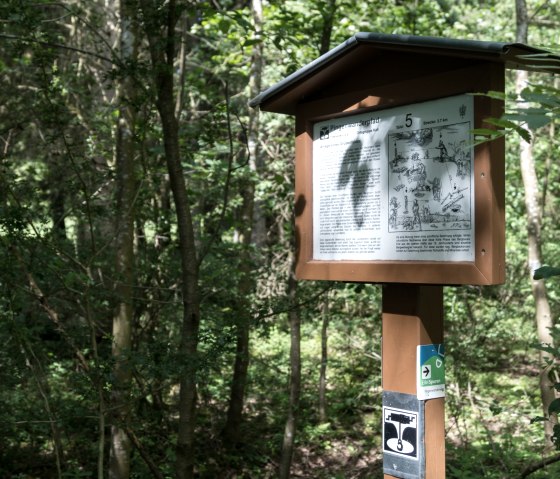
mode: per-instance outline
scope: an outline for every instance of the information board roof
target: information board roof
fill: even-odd
[[[556,73],[560,65],[560,57],[544,50],[519,43],[492,42],[406,35],[396,35],[362,32],[356,34],[341,44],[269,88],[250,101],[250,106],[255,107],[260,106],[261,110],[289,114],[295,114],[296,105],[304,100],[315,91],[330,83],[338,76],[351,73],[353,69],[358,69],[363,62],[380,61],[389,57],[394,57],[395,53],[445,57],[449,59],[460,59],[463,63],[489,62],[502,63],[507,68]]]

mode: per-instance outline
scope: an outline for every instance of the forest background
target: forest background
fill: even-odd
[[[288,478],[381,478],[380,286],[294,280],[293,273],[293,118],[250,110],[247,100],[359,31],[512,42],[517,40],[555,50],[560,20],[558,0],[372,0],[365,2],[342,0],[81,1],[3,0],[0,4],[0,410],[0,476],[10,478]],[[553,75],[507,73],[508,117],[488,126],[521,133],[507,136],[507,272],[504,286],[445,288],[447,372],[447,475],[451,478],[559,477],[560,469],[550,441],[553,423],[532,420],[554,411],[555,320],[560,308],[557,284],[531,280],[533,270],[542,264],[560,264],[558,139],[556,134],[557,82]]]

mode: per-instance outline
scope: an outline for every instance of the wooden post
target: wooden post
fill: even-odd
[[[385,391],[399,392],[413,395],[417,395],[417,346],[424,344],[436,344],[443,343],[443,287],[406,284],[388,284],[383,286],[382,326],[383,330],[382,357],[382,384]],[[445,453],[444,398],[438,398],[425,401],[425,429],[424,433],[425,443],[426,466],[425,478],[430,479],[445,479]],[[384,479],[390,479],[394,476],[385,474]]]

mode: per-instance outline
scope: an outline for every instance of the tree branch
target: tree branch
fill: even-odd
[[[520,479],[524,479],[533,473],[547,466],[556,462],[560,461],[560,454],[546,458],[532,464],[531,464],[524,469],[519,477]]]
[[[35,297],[44,311],[54,324],[57,330],[72,348],[82,367],[86,373],[90,371],[89,363],[82,352],[65,329],[61,322],[57,312],[50,306],[46,297],[36,282],[33,276],[25,264],[19,252],[15,246],[11,245],[11,249],[21,266],[27,278],[31,292]]]
[[[150,470],[153,476],[157,479],[164,479],[164,475],[159,468],[151,458],[149,454],[141,443],[138,438],[134,432],[128,425],[125,429],[127,435],[136,449],[137,449],[140,455]]]
[[[295,303],[291,306],[287,308],[281,309],[268,313],[255,316],[255,321],[259,321],[261,320],[279,315],[283,313],[288,313],[296,309],[300,308],[309,304],[315,301],[315,300],[326,292],[334,288],[334,285],[330,284],[329,285],[319,291],[319,292],[307,299],[298,303]]]
[[[65,50],[72,51],[79,53],[97,58],[108,62],[112,64],[117,64],[114,60],[110,58],[100,54],[82,49],[61,44],[44,41],[31,38],[20,37],[15,35],[5,34],[0,33],[0,39],[4,39],[14,41],[20,41],[26,43],[33,44],[37,44],[43,46]]]

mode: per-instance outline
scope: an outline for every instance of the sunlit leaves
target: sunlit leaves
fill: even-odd
[[[532,132],[548,125],[555,120],[560,112],[560,89],[544,84],[534,84],[525,88],[518,97],[500,92],[493,91],[483,94],[493,99],[505,101],[506,105],[506,112],[499,118],[484,118],[484,124],[496,127],[496,129],[484,128],[474,129],[473,132],[478,143],[495,139],[511,133],[519,135],[525,141],[529,143],[532,139]]]

